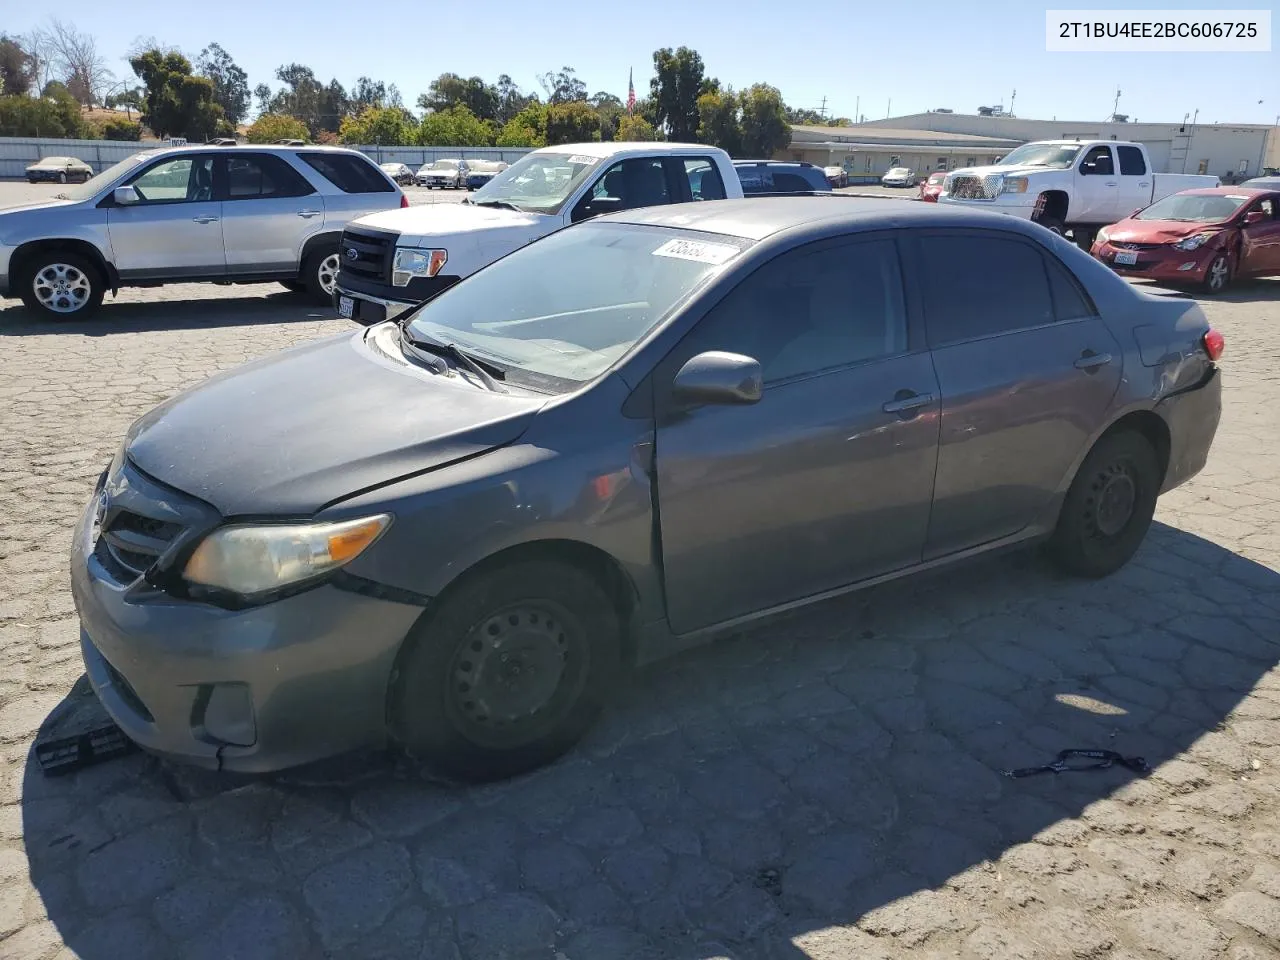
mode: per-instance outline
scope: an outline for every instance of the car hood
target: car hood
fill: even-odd
[[[440,242],[442,237],[472,234],[484,237],[485,242],[496,239],[504,231],[511,233],[513,242],[524,242],[535,238],[555,228],[560,221],[544,215],[520,212],[498,207],[479,206],[469,203],[440,203],[418,205],[375,213],[360,218],[351,225],[399,234],[398,244],[404,246],[422,246],[428,242]]]
[[[1114,242],[1159,243],[1176,241],[1194,235],[1207,232],[1217,232],[1228,225],[1224,223],[1195,223],[1182,221],[1125,219],[1107,228],[1108,240]]]
[[[126,440],[128,457],[138,468],[161,482],[210,503],[225,516],[305,516],[354,493],[471,457],[518,439],[546,397],[489,392],[458,377],[434,374],[399,358],[393,325],[386,324],[295,348],[218,375],[160,405],[134,424]],[[374,348],[375,337],[394,358]]]
[[[950,171],[948,175],[964,175],[982,177],[993,175],[1015,176],[1048,172],[1055,173],[1069,172],[1069,168],[1065,170],[1061,169],[1039,166],[1010,166],[988,165],[963,168]]]

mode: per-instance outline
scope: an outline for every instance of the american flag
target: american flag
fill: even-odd
[[[636,102],[636,98],[633,80],[633,71],[629,71],[629,85],[627,103],[627,110],[629,115],[633,112]]]

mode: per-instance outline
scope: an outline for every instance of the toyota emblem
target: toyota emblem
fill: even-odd
[[[346,256],[348,260],[355,261],[359,259],[359,251],[353,247],[348,247],[346,250]]]

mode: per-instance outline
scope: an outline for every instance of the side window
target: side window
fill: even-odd
[[[1046,254],[1043,259],[1048,274],[1050,287],[1054,305],[1055,316],[1058,321],[1065,321],[1094,316],[1095,312],[1077,282],[1064,265],[1051,255]]]
[[[284,161],[268,154],[234,154],[224,158],[226,165],[226,199],[233,200],[278,197],[284,198],[305,196],[315,192],[313,187]]]
[[[746,354],[760,361],[767,384],[897,354],[907,349],[907,334],[903,290],[895,243],[887,239],[822,245],[822,249],[803,248],[782,254],[747,277],[701,321],[692,335],[693,353],[717,349]]]
[[[203,202],[213,200],[213,155],[197,155],[177,157],[154,165],[133,179],[131,183],[143,203]]]
[[[372,162],[362,157],[346,153],[308,152],[296,154],[300,159],[318,172],[343,192],[349,194],[394,192],[395,188]]]
[[[937,234],[921,238],[921,262],[927,265],[924,280],[924,301],[930,345],[937,346],[1000,334],[1051,323],[1056,317],[1042,254],[1027,242],[1017,239],[967,233],[947,235]],[[998,285],[991,282],[993,275],[1001,277]]]
[[[777,192],[811,192],[814,188],[804,176],[798,173],[778,170],[774,172],[773,177],[774,187]]]
[[[1117,150],[1119,157],[1120,171],[1121,175],[1130,176],[1143,176],[1147,174],[1147,166],[1142,152],[1138,147],[1130,146],[1118,146]]]
[[[1100,145],[1092,148],[1087,152],[1081,163],[1080,172],[1084,174],[1097,175],[1114,175],[1114,168],[1110,146]]]
[[[698,158],[684,158],[683,163],[683,171],[689,182],[691,194],[694,200],[710,200],[725,199],[726,195],[723,181],[717,167],[710,159]]]
[[[1277,210],[1278,206],[1275,200],[1271,198],[1267,198],[1258,202],[1254,209],[1260,210],[1264,212],[1269,219],[1277,219]]]
[[[596,183],[589,195],[593,204],[601,208],[594,213],[600,213],[666,204],[671,202],[662,157],[623,160],[611,166]]]
[[[743,191],[747,194],[771,193],[774,189],[772,174],[767,168],[759,165],[753,166],[743,166],[735,168],[740,180]]]

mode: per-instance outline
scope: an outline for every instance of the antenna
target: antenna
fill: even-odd
[[[1117,88],[1115,99],[1113,104],[1112,117],[1118,112],[1118,106],[1119,100],[1121,96],[1121,92],[1120,88]]]
[[[1012,92],[1012,93],[1008,115],[1013,118],[1014,114],[1013,111],[1014,109],[1014,104],[1016,100],[1016,87]]]

